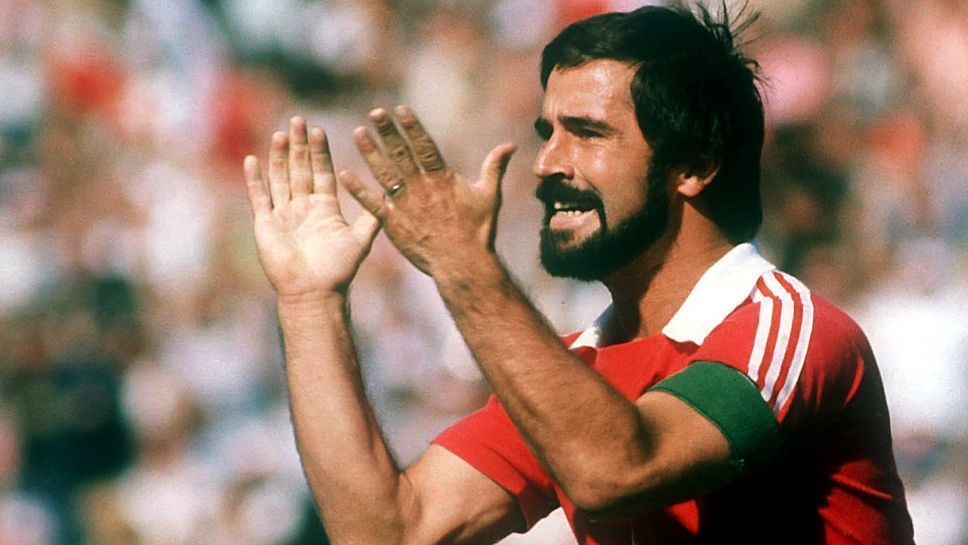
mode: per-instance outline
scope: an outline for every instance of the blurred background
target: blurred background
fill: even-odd
[[[472,175],[491,146],[512,139],[521,145],[506,180],[498,249],[527,292],[562,331],[579,330],[607,304],[601,288],[548,278],[537,261],[538,209],[530,165],[538,144],[531,127],[542,97],[536,69],[541,48],[563,25],[600,11],[635,8],[644,2],[593,0],[0,0],[0,545],[298,544],[326,542],[298,466],[288,414],[272,294],[257,261],[239,165],[245,153],[265,153],[270,135],[296,113],[329,130],[337,167],[363,170],[349,137],[371,107],[408,103],[417,110],[455,169]],[[881,366],[892,411],[896,452],[921,545],[968,544],[967,390],[968,343],[968,3],[958,0],[754,0],[763,13],[748,49],[764,67],[769,130],[764,156],[766,221],[759,239],[765,255],[850,312],[868,332]],[[400,463],[410,463],[441,428],[481,404],[488,392],[430,282],[412,269],[381,236],[354,286],[353,301],[357,336],[372,398]],[[508,538],[507,544],[573,544],[560,516],[552,516],[528,535]]]

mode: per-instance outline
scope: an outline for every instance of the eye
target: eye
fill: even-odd
[[[604,136],[603,134],[595,130],[587,128],[579,128],[574,131],[577,136],[584,139],[589,139],[600,138]]]

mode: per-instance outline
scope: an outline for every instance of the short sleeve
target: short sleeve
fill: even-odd
[[[856,324],[835,307],[813,294],[794,277],[778,272],[763,277],[758,283],[751,302],[737,309],[718,326],[692,356],[692,361],[710,361],[724,364],[745,373],[756,386],[760,395],[782,424],[793,407],[795,416],[811,418],[824,411],[846,405],[864,374],[866,341]]]
[[[756,469],[773,460],[780,441],[777,421],[768,406],[760,399],[756,387],[745,374],[731,367],[719,363],[699,361],[693,363],[681,371],[661,381],[649,390],[666,392],[679,398],[717,427],[729,443],[732,463],[741,472]]]
[[[492,395],[485,407],[469,415],[440,434],[433,442],[450,451],[501,486],[514,496],[529,528],[559,506],[552,481],[525,444],[505,411]]]

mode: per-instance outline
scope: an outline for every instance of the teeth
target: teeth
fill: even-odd
[[[553,204],[553,208],[557,214],[561,214],[567,216],[576,216],[581,215],[585,211],[572,208],[568,205],[560,201],[555,201]]]

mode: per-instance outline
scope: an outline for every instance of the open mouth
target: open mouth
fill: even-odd
[[[556,200],[549,205],[547,224],[549,228],[556,230],[576,229],[597,216],[596,213],[597,207],[591,203],[560,201]]]
[[[592,190],[576,188],[564,183],[559,178],[549,178],[539,185],[536,191],[536,196],[545,204],[545,224],[548,229],[559,231],[571,231],[573,235],[578,236],[580,231],[592,231],[597,229],[600,223],[602,204],[600,197]]]
[[[556,201],[552,204],[553,214],[561,214],[565,216],[576,216],[590,211],[594,209],[594,206],[584,204],[561,202],[563,201]]]

